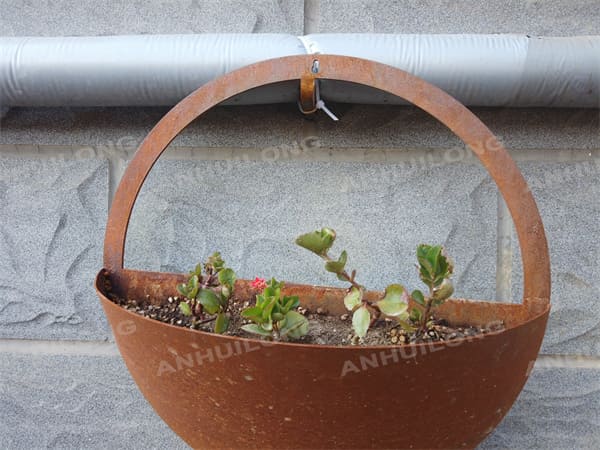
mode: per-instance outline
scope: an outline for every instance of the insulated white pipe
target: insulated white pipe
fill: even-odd
[[[35,37],[16,37],[0,38],[0,107],[89,106],[138,106],[173,105],[202,84],[227,72],[251,63],[282,56],[310,53],[324,53],[356,56],[381,62],[406,70],[442,88],[466,105],[477,106],[550,107],[600,107],[600,36],[557,38],[528,37],[523,35],[402,35],[380,34],[316,34],[299,37],[282,34],[204,34],[200,35],[159,35],[39,38]],[[356,103],[402,103],[398,99],[366,87],[324,80],[321,86],[321,96],[328,101]],[[229,104],[248,104],[294,102],[298,97],[298,83],[284,83],[254,90],[230,100]]]

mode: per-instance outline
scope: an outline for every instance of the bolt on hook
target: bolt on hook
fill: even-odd
[[[311,72],[316,74],[317,73],[319,72],[319,62],[316,58],[312,63]]]

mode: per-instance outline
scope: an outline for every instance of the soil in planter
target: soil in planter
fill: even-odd
[[[486,334],[504,329],[504,325],[501,321],[490,324],[485,327],[476,327],[469,325],[452,325],[444,320],[433,318],[430,322],[427,332],[421,335],[407,332],[398,326],[397,322],[390,320],[380,320],[371,326],[365,338],[360,340],[353,334],[351,319],[351,315],[333,316],[320,308],[315,311],[308,310],[301,307],[297,310],[309,319],[309,333],[295,342],[310,344],[316,344],[340,346],[349,345],[398,345],[444,341]],[[128,310],[149,318],[173,325],[204,331],[212,332],[214,317],[198,318],[183,315],[179,309],[180,297],[170,297],[159,306],[153,305],[148,300],[123,299],[111,296],[113,301]],[[255,302],[238,298],[234,296],[231,301],[230,314],[231,322],[226,335],[261,339],[257,335],[245,332],[240,327],[247,322],[240,315],[241,311]]]

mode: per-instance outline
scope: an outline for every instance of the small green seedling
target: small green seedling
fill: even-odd
[[[277,282],[274,278],[266,284],[266,286],[262,292],[256,296],[256,304],[243,310],[241,313],[242,317],[253,322],[242,326],[245,331],[256,334],[276,340],[285,339],[298,339],[308,332],[308,319],[296,311],[299,304],[299,300],[297,296],[283,296],[282,291],[284,284],[281,282]]]
[[[346,269],[347,253],[344,249],[337,259],[330,257],[329,252],[336,238],[336,232],[328,227],[299,236],[296,243],[321,257],[325,262],[325,269],[329,272],[336,274],[338,279],[351,284],[344,299],[344,304],[347,309],[352,312],[352,326],[357,337],[363,338],[372,324],[382,316],[394,318],[405,329],[419,333],[425,332],[432,308],[442,303],[452,294],[453,290],[449,277],[452,272],[452,265],[449,259],[444,253],[442,246],[419,245],[417,249],[417,258],[419,262],[419,273],[421,278],[430,289],[426,298],[421,291],[415,290],[410,296],[402,284],[391,284],[386,287],[383,297],[377,301],[369,301],[364,298],[365,288],[356,282],[356,269],[349,273]],[[413,308],[409,314],[408,310],[410,297],[417,303],[418,307]]]
[[[227,314],[229,307],[229,301],[232,295],[236,278],[235,272],[231,268],[227,268],[219,252],[214,252],[204,264],[198,264],[190,274],[187,283],[179,284],[176,289],[185,299],[179,303],[180,312],[186,316],[193,316],[193,320],[199,319],[203,322],[214,320],[214,332],[222,335],[228,328],[230,319]],[[203,319],[206,314],[214,316],[209,319]]]
[[[411,297],[419,305],[411,310],[410,317],[411,321],[417,326],[418,333],[423,333],[426,331],[431,315],[432,308],[439,306],[447,299],[451,296],[454,290],[450,277],[453,272],[453,264],[450,258],[446,254],[442,246],[433,246],[425,244],[420,244],[417,248],[417,254],[419,277],[428,288],[429,291],[426,297],[421,290],[416,290],[411,293]]]

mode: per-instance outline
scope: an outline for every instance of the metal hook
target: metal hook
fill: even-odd
[[[317,111],[317,98],[318,82],[313,76],[308,75],[306,76],[302,76],[300,80],[300,97],[298,101],[298,105],[300,110],[303,114],[311,114]]]
[[[324,101],[320,97],[320,89],[319,80],[312,77],[302,77],[300,85],[300,98],[298,101],[299,110],[306,115],[315,113],[319,109],[323,110],[332,120],[337,121],[340,119],[326,106]],[[317,73],[319,69],[318,60],[314,60],[313,63],[312,72],[316,69]],[[311,109],[305,109],[308,104]]]

